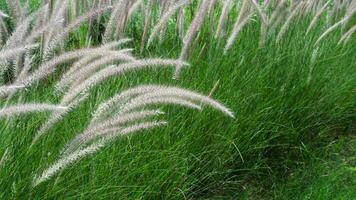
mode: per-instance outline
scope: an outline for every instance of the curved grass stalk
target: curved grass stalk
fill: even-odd
[[[153,40],[164,27],[167,23],[170,18],[176,13],[178,9],[188,4],[192,0],[180,0],[168,9],[168,10],[159,20],[159,21],[154,27],[150,36],[149,37],[147,44],[147,47],[149,47]]]
[[[183,46],[180,53],[179,60],[185,61],[187,59],[189,46],[190,46],[194,38],[202,24],[204,20],[204,18],[208,12],[210,3],[210,0],[202,0],[198,9],[198,10],[193,19],[183,40]],[[176,70],[174,76],[174,78],[179,78],[180,73],[183,66],[177,65]]]
[[[328,0],[320,10],[318,10],[318,11],[313,18],[309,25],[307,29],[306,34],[307,35],[314,26],[319,18],[320,16],[326,8],[328,6],[329,2]]]
[[[148,59],[146,60],[140,60],[133,62],[121,64],[117,66],[113,65],[106,68],[100,71],[79,85],[74,87],[70,89],[68,93],[64,95],[63,99],[62,97],[62,102],[68,102],[72,101],[75,97],[81,93],[87,93],[88,90],[95,85],[108,78],[115,75],[119,75],[124,73],[128,71],[140,69],[147,67],[158,67],[162,66],[162,67],[182,65],[184,66],[189,64],[186,63],[178,60],[162,59]]]
[[[6,107],[1,109],[0,112],[0,118],[3,117],[8,117],[16,115],[29,113],[34,112],[54,111],[58,111],[65,110],[66,108],[66,107],[58,105],[48,104],[18,104],[20,105],[15,105]]]

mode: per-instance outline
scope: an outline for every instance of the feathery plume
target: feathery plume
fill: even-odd
[[[15,105],[6,107],[1,109],[0,112],[0,118],[3,117],[7,117],[15,115],[33,112],[53,111],[55,111],[65,110],[67,108],[62,106],[57,105],[47,104],[18,104],[20,105]]]
[[[150,121],[148,122],[144,122],[135,124],[118,130],[118,129],[113,128],[101,133],[102,137],[106,137],[102,140],[109,142],[115,139],[120,136],[124,136],[130,134],[141,131],[158,127],[163,126],[168,124],[168,122],[164,121]]]
[[[31,49],[37,48],[38,46],[38,44],[32,44],[34,45],[29,45],[13,48],[7,50],[3,50],[0,54],[0,60],[6,60],[11,59]]]
[[[72,23],[67,26],[61,31],[59,32],[55,35],[53,35],[51,40],[48,45],[46,51],[45,49],[47,55],[51,53],[57,46],[60,42],[64,41],[70,32],[79,27],[82,23],[87,21],[111,9],[113,7],[104,7],[106,8],[102,8],[91,10],[84,14],[78,18],[75,19]]]
[[[179,60],[186,60],[189,47],[192,43],[193,39],[201,26],[208,11],[209,6],[211,0],[202,0],[198,9],[198,10],[193,19],[183,40],[183,46],[180,55]],[[174,78],[178,78],[182,67],[183,66],[177,65],[176,70],[174,76]]]
[[[353,33],[354,34],[356,31],[356,25],[354,25],[354,26],[350,28],[347,32],[342,35],[340,41],[337,43],[339,44],[343,43],[341,42],[347,43],[350,39]]]
[[[114,9],[110,18],[106,25],[106,29],[103,37],[104,43],[109,42],[111,38],[114,31],[114,23],[119,21],[120,15],[125,12],[124,11],[126,7],[127,0],[119,0],[114,8]]]
[[[41,66],[29,76],[22,82],[24,85],[28,86],[35,82],[36,81],[38,81],[54,72],[55,70],[55,66],[84,56],[94,56],[92,57],[105,55],[109,52],[103,50],[99,48],[95,48],[91,49],[84,49],[76,50],[69,52],[67,52],[57,56],[50,60],[41,64]]]
[[[177,17],[177,27],[180,38],[183,39],[184,37],[185,30],[184,29],[185,15],[184,8],[180,8],[179,11],[179,13]]]
[[[349,14],[348,14],[342,19],[329,28],[319,37],[315,43],[315,45],[318,45],[323,38],[340,26],[345,23],[349,21],[349,20],[353,15],[356,11],[356,9],[352,9],[354,10],[351,10]]]
[[[228,53],[227,52],[232,46],[242,28],[249,22],[251,15],[252,17],[252,12],[250,12],[248,2],[245,0],[240,11],[240,13],[238,16],[231,34],[228,39],[224,49],[224,54]],[[246,16],[244,16],[244,13],[247,12]]]
[[[296,15],[299,11],[301,7],[304,4],[301,2],[299,3],[297,3],[297,4],[294,8],[293,10],[289,15],[287,19],[283,25],[277,36],[277,37],[276,41],[279,42],[282,38],[282,37],[287,30],[289,26],[289,25],[292,20]]]
[[[320,16],[328,5],[329,3],[329,1],[327,1],[322,7],[315,15],[309,25],[306,32],[306,36],[309,33],[312,28],[316,23]]]
[[[116,29],[114,33],[114,39],[117,39],[122,37],[125,30],[126,25],[128,20],[128,12],[123,11],[129,9],[130,2],[131,1],[127,0],[125,2],[124,0],[123,6],[124,10],[123,10],[119,13],[119,17],[117,21],[116,22]]]
[[[282,1],[279,1],[277,6],[272,13],[271,17],[269,18],[268,23],[270,25],[276,22],[277,20],[277,18],[279,18],[284,9],[284,7],[286,4],[285,0],[280,0]]]
[[[236,19],[232,32],[227,41],[227,44],[225,45],[224,52],[225,53],[230,49],[238,34],[245,24],[249,21],[250,17],[252,14],[250,11],[250,3],[247,1],[249,0],[243,0],[241,9],[240,10],[239,14]]]
[[[119,52],[114,52],[112,53],[108,53],[108,55],[100,59],[98,59],[90,63],[86,66],[83,68],[78,69],[77,71],[73,72],[69,75],[68,75],[64,78],[62,78],[56,86],[57,91],[64,91],[62,90],[71,84],[75,84],[74,85],[78,84],[92,75],[98,70],[102,68],[101,67],[111,63],[115,61],[124,61],[122,62],[136,61],[133,57],[126,54],[123,54]]]
[[[101,142],[99,142],[76,152],[65,157],[59,160],[48,168],[39,176],[34,178],[33,183],[33,187],[35,187],[39,184],[43,182],[48,180],[57,173],[70,165],[76,161],[87,156],[95,153],[105,145]]]
[[[25,41],[25,44],[30,44],[34,42],[35,40],[44,35],[45,32],[50,29],[53,25],[53,24],[48,23],[44,25],[43,25],[39,27],[38,27],[31,32],[29,36],[28,35]],[[60,23],[64,21],[64,19],[59,20],[61,21],[59,21],[55,23]]]
[[[0,160],[0,170],[2,168],[8,156],[9,150],[9,148],[6,148],[6,149],[2,156]]]
[[[61,81],[56,85],[56,90],[59,91],[62,89],[60,87],[62,79],[63,81],[65,80],[74,73],[76,72],[85,65],[86,65],[100,58],[100,56],[94,56],[88,55],[90,56],[86,56],[80,59],[76,62],[74,64],[62,77]],[[110,42],[102,45],[99,47],[97,48],[100,50],[107,51],[109,55],[119,53],[123,54],[127,54],[127,52],[125,52],[129,49],[124,49],[117,52],[113,51],[108,51],[118,47],[131,41],[133,40],[128,38],[124,38],[117,41]]]
[[[25,85],[10,85],[8,86],[0,86],[0,99],[4,98],[5,97],[11,93],[13,93],[20,89],[26,88],[25,87]]]
[[[27,52],[24,59],[25,59],[24,61],[24,65],[16,79],[15,82],[19,82],[25,79],[30,71],[31,69],[32,64],[34,57],[35,56],[29,53],[31,52]]]
[[[149,38],[147,44],[147,46],[148,48],[153,40],[162,29],[174,13],[180,8],[190,3],[190,0],[181,0],[179,1],[169,8],[167,12],[160,18],[158,23],[155,25]]]
[[[71,77],[73,73],[77,72],[80,69],[84,66],[85,66],[101,58],[99,57],[101,56],[85,56],[83,57],[82,57],[75,62],[73,64],[69,69],[68,71],[63,74],[59,82],[56,84],[55,89],[56,91],[60,91],[64,88],[61,88],[62,82],[67,79]]]
[[[15,23],[17,23],[21,20],[24,15],[25,12],[24,12],[23,8],[22,8],[20,3],[19,0],[6,0],[6,1],[9,11],[10,14]]]
[[[179,105],[190,108],[195,109],[201,110],[201,106],[191,101],[183,99],[176,97],[166,97],[162,96],[164,97],[160,97],[142,98],[138,97],[132,100],[121,109],[121,112],[125,113],[137,109],[151,105],[164,104],[172,104]]]
[[[68,113],[72,110],[87,98],[90,95],[85,95],[75,100],[68,105],[64,105],[60,104],[61,106],[65,107],[65,109],[56,111],[52,113],[50,117],[47,120],[40,128],[33,139],[32,142],[31,146],[35,144],[41,136],[42,136],[47,132],[58,122]]]
[[[80,150],[78,150],[68,155],[67,155],[60,159],[48,168],[42,172],[40,176],[35,176],[33,182],[33,187],[35,187],[39,184],[43,182],[48,180],[61,170],[63,170],[78,160],[95,153],[99,150],[104,147],[106,143],[117,137],[117,136],[126,135],[140,131],[153,128],[167,124],[166,122],[162,121],[156,122],[148,122],[140,123],[121,129],[116,128],[107,130],[101,130],[98,134],[107,136],[107,138],[103,139]]]
[[[110,110],[115,106],[121,106],[129,99],[135,96],[146,93],[151,92],[160,88],[160,86],[154,85],[144,85],[140,86],[134,87],[119,93],[111,98],[105,102],[99,105],[98,109],[93,113],[92,122],[99,121],[103,114],[107,113]]]
[[[142,111],[133,112],[126,114],[117,114],[109,118],[104,120],[99,123],[91,123],[86,130],[82,133],[78,135],[73,139],[70,142],[66,147],[62,154],[63,155],[67,155],[77,150],[81,146],[83,146],[96,138],[100,137],[100,131],[112,129],[122,127],[126,124],[130,124],[151,118],[160,115],[165,114],[158,110],[144,110]]]
[[[186,63],[178,60],[162,59],[147,59],[145,60],[139,60],[132,62],[121,64],[117,66],[113,65],[106,68],[100,71],[79,85],[69,90],[69,92],[63,97],[62,101],[65,102],[69,102],[75,98],[78,94],[82,93],[86,93],[91,87],[108,78],[115,75],[119,75],[126,72],[127,71],[140,69],[146,67],[157,67],[162,66],[162,67],[182,65],[183,66],[189,65]]]
[[[140,6],[143,4],[144,0],[138,0],[134,3],[133,3],[128,12],[128,17],[129,19],[131,15],[132,17],[132,15],[139,7]]]
[[[219,18],[217,30],[215,35],[215,39],[216,38],[220,37],[221,33],[226,22],[227,16],[228,18],[228,13],[232,6],[231,7],[232,3],[232,0],[224,0],[221,13]]]
[[[234,114],[227,108],[221,104],[214,100],[206,96],[187,90],[175,87],[171,87],[157,86],[155,91],[149,92],[145,94],[139,96],[132,100],[134,103],[134,101],[138,102],[143,101],[143,103],[145,99],[156,98],[164,97],[181,99],[191,101],[195,103],[201,103],[212,106],[213,108],[222,112],[228,116],[234,118]],[[126,110],[130,110],[132,106],[127,105],[122,108],[122,112],[126,112]],[[194,106],[193,106],[193,108],[198,108]]]
[[[100,48],[98,49],[108,50],[116,48],[121,46],[127,43],[132,41],[132,39],[130,38],[123,38],[121,39],[120,39],[116,41],[108,42],[104,44],[97,48]]]
[[[144,47],[144,46],[148,32],[149,27],[151,22],[151,16],[152,12],[153,0],[148,0],[148,3],[145,10],[145,19],[143,32],[141,38],[141,42],[140,51],[142,54]]]
[[[258,4],[255,0],[250,0],[250,1],[255,9],[259,15],[261,20],[262,20],[262,23],[267,24],[267,19],[266,15],[260,8]]]
[[[29,27],[30,29],[30,24],[33,19],[38,16],[38,15],[43,8],[39,9],[41,10],[38,10],[30,15],[30,16],[25,17],[25,18],[19,22],[18,23],[10,38],[9,37],[5,46],[8,48],[16,47],[18,46],[22,46],[25,44],[22,44],[28,32]],[[26,45],[29,43],[25,43]]]

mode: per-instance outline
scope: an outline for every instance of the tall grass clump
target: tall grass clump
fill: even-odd
[[[75,1],[71,0],[27,1],[0,1],[0,136],[0,199],[75,199],[82,198],[104,199],[111,198],[134,199],[204,199],[237,198],[268,199],[275,195],[275,184],[283,183],[296,171],[301,171],[312,149],[321,149],[354,130],[355,112],[355,19],[356,3],[351,0],[319,1],[306,0],[302,1],[212,0],[119,0]]]

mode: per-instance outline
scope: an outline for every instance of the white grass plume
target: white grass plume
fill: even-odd
[[[133,3],[128,12],[128,17],[129,19],[131,15],[132,17],[132,15],[139,7],[140,6],[143,4],[144,0],[138,0],[134,3]]]
[[[356,25],[354,25],[354,26],[349,29],[349,30],[342,35],[338,43],[339,44],[343,43],[347,43],[351,38],[352,34],[354,34],[356,31]]]
[[[108,53],[101,55],[91,55],[85,56],[80,59],[76,62],[73,65],[62,77],[62,79],[66,79],[67,78],[71,75],[76,72],[84,66],[98,59],[102,56],[118,54],[125,56],[122,54],[127,54],[127,55],[133,50],[131,49],[124,49],[117,51],[112,51],[115,49],[133,40],[129,38],[124,38],[117,41],[109,42],[97,47],[98,50],[106,51]]]
[[[147,47],[149,47],[153,40],[167,23],[172,16],[173,15],[177,12],[178,9],[188,4],[192,0],[180,0],[168,9],[168,11],[162,16],[154,27],[150,36],[147,43]]]
[[[60,105],[66,108],[65,109],[56,111],[52,113],[50,117],[47,120],[40,128],[34,137],[32,141],[32,142],[31,146],[37,142],[39,138],[43,136],[45,134],[58,122],[68,113],[76,107],[85,100],[88,96],[89,95],[85,95],[81,97],[72,102],[68,105]]]
[[[122,109],[129,100],[140,96],[140,99],[150,98],[160,96],[166,97],[168,96],[173,97],[177,97],[185,99],[192,100],[200,104],[209,105],[231,117],[234,117],[234,114],[226,107],[210,98],[200,94],[191,91],[176,87],[171,86],[157,85],[139,85],[141,86],[134,87],[124,91],[114,96],[105,102],[100,105],[97,110],[93,113],[92,122],[100,122],[101,119],[103,119],[104,115],[113,109],[113,107],[118,107]]]
[[[249,12],[244,16],[243,15],[245,14],[241,13],[246,11],[244,10],[249,10],[248,6],[247,5],[243,5],[243,10],[239,11],[241,12],[237,18],[237,19],[234,25],[232,32],[227,40],[227,42],[224,49],[224,53],[225,55],[230,48],[231,48],[239,33],[242,29],[249,21],[251,16],[252,16],[252,12],[248,11],[245,12]],[[247,2],[243,4],[248,4]]]
[[[240,8],[239,14],[236,19],[232,32],[227,40],[227,42],[224,49],[224,53],[226,54],[228,50],[232,47],[232,45],[236,39],[237,36],[241,29],[246,25],[250,18],[252,14],[250,10],[250,4],[248,0],[243,0],[241,10]]]
[[[178,105],[190,108],[195,109],[201,110],[201,106],[191,101],[176,97],[172,97],[166,96],[168,97],[162,96],[164,97],[157,97],[145,98],[147,97],[142,98],[138,97],[132,100],[121,109],[121,112],[125,113],[128,112],[148,106],[154,105],[165,104],[169,104]]]
[[[356,9],[354,9],[342,19],[336,23],[332,26],[327,29],[317,40],[315,43],[315,45],[318,45],[321,41],[324,38],[331,32],[338,28],[340,26],[349,21],[353,15],[356,11]]]
[[[271,25],[277,21],[277,18],[279,18],[284,9],[285,4],[286,6],[286,2],[285,0],[281,0],[281,2],[280,0],[277,6],[272,13],[271,16],[268,21],[268,24]]]
[[[32,30],[32,31],[27,37],[25,41],[25,44],[30,44],[34,43],[34,41],[40,37],[44,36],[45,34],[44,33],[54,25],[52,24],[49,23],[45,24]],[[60,23],[64,21],[64,19],[60,19],[60,20],[55,23]]]
[[[22,114],[34,112],[54,111],[59,111],[64,110],[67,108],[62,106],[50,104],[37,104],[33,103],[31,104],[24,104],[14,105],[2,108],[0,111],[0,118],[3,117],[8,117],[10,116]]]
[[[84,49],[76,50],[69,52],[67,52],[57,56],[50,60],[41,64],[38,69],[34,71],[31,75],[26,78],[23,82],[24,85],[28,86],[35,82],[40,80],[54,72],[57,65],[85,56],[102,56],[106,54],[108,52],[98,48],[95,48],[91,49]]]
[[[88,12],[77,18],[71,23],[66,26],[66,27],[51,38],[51,40],[48,45],[46,50],[44,51],[47,51],[47,54],[50,54],[57,46],[60,42],[63,42],[70,32],[74,30],[79,27],[82,23],[87,21],[111,9],[111,7],[107,7],[103,8],[100,8],[88,11]]]
[[[158,121],[159,122],[147,122],[135,124],[125,128],[121,129],[113,128],[115,129],[103,130],[98,133],[107,136],[107,139],[100,140],[100,141],[92,144],[82,149],[76,151],[70,154],[63,157],[41,173],[39,176],[35,176],[32,184],[34,188],[39,184],[48,180],[60,171],[68,167],[75,162],[83,158],[95,153],[105,146],[109,142],[118,136],[126,135],[140,131],[150,129],[159,126],[165,125],[167,123],[163,121],[162,122]]]
[[[23,67],[20,72],[16,78],[15,82],[20,82],[20,81],[25,79],[30,71],[32,66],[32,65],[35,55],[33,55],[29,52],[27,52],[24,59],[24,63]]]
[[[99,142],[76,152],[58,160],[58,161],[45,170],[44,170],[40,176],[36,176],[33,181],[33,187],[34,187],[43,182],[48,180],[49,179],[57,173],[72,164],[76,161],[87,156],[95,153],[104,146],[104,144]]]
[[[67,155],[75,151],[82,146],[84,146],[91,141],[101,136],[100,132],[104,130],[108,130],[116,128],[120,128],[124,127],[128,124],[134,124],[140,122],[138,121],[147,120],[153,117],[164,114],[164,113],[158,110],[144,110],[140,111],[124,114],[117,114],[113,116],[106,119],[99,123],[90,123],[87,129],[83,133],[78,135],[73,139],[71,140],[62,153],[62,155]]]
[[[322,7],[321,9],[317,11],[317,12],[310,23],[307,29],[306,34],[307,35],[314,26],[319,18],[320,16],[327,7],[329,3],[329,1],[327,1]]]
[[[135,58],[126,54],[123,54],[119,52],[108,52],[106,56],[102,58],[95,60],[92,62],[87,64],[87,66],[81,68],[73,72],[69,73],[66,74],[60,81],[56,86],[57,91],[63,91],[63,89],[67,87],[71,84],[78,84],[92,75],[103,66],[110,64],[116,61],[124,62],[135,61]]]
[[[155,91],[149,92],[148,92],[139,96],[132,100],[130,101],[135,102],[139,102],[143,101],[143,105],[146,99],[157,98],[175,98],[181,100],[186,100],[190,101],[195,104],[193,105],[203,104],[212,106],[213,108],[222,112],[228,116],[234,118],[234,114],[227,108],[218,102],[208,97],[191,91],[176,87],[161,86],[157,86]],[[128,105],[126,105],[122,108],[122,112],[126,112],[126,111],[136,107],[137,106],[132,106]],[[199,108],[195,106],[192,107],[200,109]],[[155,86],[150,86],[153,87]]]
[[[178,12],[177,25],[178,33],[180,38],[183,39],[185,34],[184,26],[185,22],[185,13],[184,8],[180,8]]]
[[[216,38],[220,37],[223,30],[223,28],[226,22],[226,20],[228,16],[229,10],[231,9],[232,5],[232,0],[224,0],[221,13],[218,22],[218,24],[216,32],[215,37]]]
[[[86,93],[91,87],[112,76],[122,74],[128,71],[140,69],[150,67],[160,67],[175,66],[180,65],[184,66],[189,65],[186,63],[178,60],[164,59],[148,59],[144,60],[139,60],[132,62],[121,64],[117,66],[113,65],[106,68],[100,71],[91,77],[89,78],[79,85],[69,90],[69,91],[63,98],[63,102],[69,102],[73,100],[78,94],[82,93]]]
[[[289,15],[287,19],[281,28],[277,36],[276,42],[279,42],[282,38],[286,31],[287,31],[290,24],[292,20],[300,10],[300,9],[303,4],[301,1],[299,4],[298,2],[296,6],[294,6],[293,10]]]
[[[4,165],[6,160],[7,160],[9,153],[9,148],[6,148],[6,149],[1,157],[0,162],[0,170]]]
[[[147,7],[146,5],[145,11],[145,15],[143,31],[141,38],[140,52],[142,53],[144,49],[144,46],[148,32],[149,27],[151,23],[152,14],[153,0],[148,0]]]
[[[130,2],[131,1],[127,0],[125,1],[124,1],[122,6],[123,8],[124,9],[119,12],[119,17],[116,22],[116,29],[114,33],[114,38],[115,40],[122,37],[126,27],[128,19],[128,13],[127,11],[129,10]]]
[[[107,142],[113,141],[115,139],[120,136],[124,136],[149,129],[150,129],[166,125],[169,123],[165,121],[149,121],[147,122],[138,123],[119,129],[114,128],[112,129],[108,129],[108,130],[101,133],[101,136],[105,138],[102,139]]]
[[[115,106],[117,107],[119,106],[120,107],[130,99],[139,95],[150,92],[154,91],[162,87],[163,86],[153,85],[140,85],[142,86],[133,87],[119,93],[108,100],[99,105],[98,109],[93,113],[92,122],[100,121],[100,120],[103,116],[105,114]]]
[[[111,38],[114,31],[114,24],[119,21],[120,16],[124,11],[126,6],[125,6],[127,2],[126,1],[128,0],[119,0],[116,4],[109,20],[106,25],[106,29],[103,38],[104,42],[106,42],[110,41]]]
[[[8,85],[6,86],[0,86],[0,99],[4,98],[5,97],[12,93],[16,92],[17,90],[24,89],[25,87],[25,85]]]
[[[203,23],[205,17],[208,12],[210,3],[211,0],[202,0],[196,14],[195,15],[188,29],[184,38],[183,39],[183,46],[180,53],[179,59],[183,61],[187,59],[189,47],[191,44],[193,40],[199,29]],[[176,72],[175,70],[174,78],[179,78],[182,66],[178,65],[177,64]]]
[[[18,56],[18,55],[23,53],[31,49],[37,48],[39,46],[36,44],[31,44],[33,45],[28,45],[15,48],[7,49],[9,50],[4,50],[0,52],[0,61],[2,60],[6,60],[11,59]]]
[[[30,43],[23,43],[27,34],[29,30],[31,25],[31,21],[36,17],[37,17],[39,13],[43,10],[43,7],[41,7],[41,8],[30,15],[26,17],[19,22],[18,23],[15,28],[11,35],[10,39],[9,37],[8,39],[5,46],[8,48],[12,48],[25,45],[27,45]]]
[[[250,1],[260,17],[261,20],[263,24],[267,24],[267,17],[266,15],[261,9],[256,1],[257,0],[250,0]]]
[[[83,57],[82,57],[72,64],[70,68],[64,73],[58,83],[56,84],[55,89],[57,91],[61,91],[63,88],[62,83],[66,81],[66,80],[72,76],[72,74],[76,72],[84,66],[85,66],[101,58],[101,56],[85,56]]]
[[[8,7],[10,15],[11,15],[13,20],[15,23],[15,24],[19,22],[23,17],[25,13],[25,12],[21,6],[19,0],[6,0],[6,3]]]
[[[104,50],[108,50],[116,48],[128,43],[129,42],[133,41],[132,40],[131,38],[123,38],[115,41],[109,42],[108,42],[104,44],[103,44],[99,47],[97,47]]]

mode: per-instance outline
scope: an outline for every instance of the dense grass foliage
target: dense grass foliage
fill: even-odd
[[[201,199],[351,199],[355,197],[355,159],[356,63],[356,42],[354,34],[347,43],[339,44],[340,37],[356,23],[354,17],[343,27],[328,34],[318,45],[314,44],[325,30],[344,16],[340,14],[329,20],[325,11],[310,33],[305,34],[313,16],[299,16],[294,18],[280,41],[276,41],[281,26],[267,35],[264,45],[260,45],[261,20],[256,15],[240,32],[230,50],[223,54],[228,34],[219,39],[214,38],[214,32],[210,20],[205,20],[190,47],[187,60],[191,65],[182,70],[179,79],[172,79],[174,69],[141,70],[127,73],[123,76],[110,78],[92,88],[87,99],[68,114],[33,145],[30,143],[40,127],[46,120],[50,113],[29,114],[0,119],[0,159],[0,185],[0,199]],[[101,103],[126,88],[133,87],[140,84],[162,84],[176,86],[193,90],[218,100],[231,109],[235,115],[234,120],[219,113],[212,108],[203,106],[203,110],[197,111],[179,107],[159,106],[166,114],[167,125],[114,140],[100,151],[75,163],[45,182],[33,187],[33,179],[57,160],[66,144],[88,126],[92,114]],[[154,42],[140,53],[144,19],[139,14],[128,22],[125,33],[134,40],[124,46],[135,50],[133,54],[139,58],[159,57],[166,58],[176,58],[180,56],[183,44],[175,27],[177,21],[169,21],[162,42]],[[61,65],[54,74],[7,99],[0,99],[0,108],[6,105],[33,102],[60,103],[61,99],[54,91],[55,84],[70,65]],[[105,14],[92,22],[82,24],[79,29],[71,32],[62,48],[66,50],[78,49],[87,46],[89,34],[93,46],[101,45],[103,26],[110,17]],[[191,21],[198,5],[196,1],[185,12],[186,21]],[[216,9],[213,14],[214,24],[218,22],[220,10]],[[34,0],[29,4],[34,11],[40,4]],[[7,11],[6,3],[0,0],[0,10]],[[234,20],[239,13],[233,10],[228,17]],[[229,21],[226,32],[232,32],[233,21]],[[12,27],[10,19],[7,24]]]

